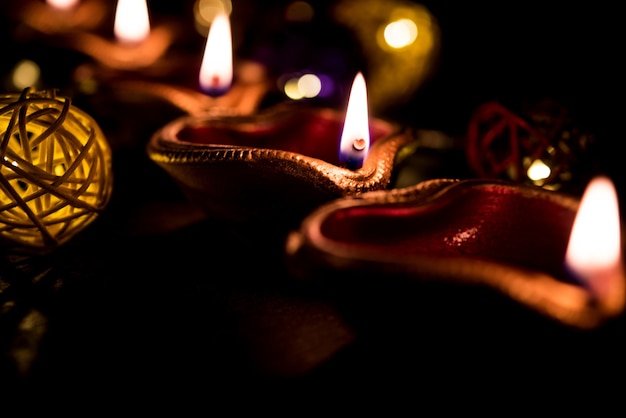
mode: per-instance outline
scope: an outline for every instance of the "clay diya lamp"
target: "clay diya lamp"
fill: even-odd
[[[371,146],[360,167],[352,169],[339,159],[339,144],[344,123],[344,114],[333,109],[315,108],[286,104],[279,104],[249,115],[229,114],[216,109],[203,115],[184,116],[167,124],[154,134],[147,145],[147,152],[150,158],[171,176],[190,200],[204,209],[209,216],[245,226],[247,235],[251,236],[260,229],[268,232],[261,239],[276,235],[282,240],[287,232],[298,225],[305,215],[321,204],[340,197],[387,188],[391,181],[396,152],[411,140],[411,134],[387,121],[371,118],[368,122]]]
[[[569,326],[585,329],[593,328],[620,314],[624,307],[624,275],[620,243],[621,235],[615,194],[605,202],[593,196],[578,198],[529,185],[481,179],[435,179],[400,189],[376,191],[338,199],[321,206],[305,218],[299,228],[290,233],[286,242],[287,265],[296,277],[330,285],[347,285],[353,290],[369,280],[388,287],[395,283],[436,282],[457,285],[487,286],[532,310]],[[601,210],[614,208],[612,214],[595,213],[582,220],[583,206],[589,207],[594,198]],[[604,231],[611,237],[576,237],[584,221],[592,233]],[[617,220],[609,228],[593,224],[610,218]],[[593,182],[596,190],[600,189],[609,182],[604,178]]]
[[[14,14],[17,19],[28,27],[46,36],[52,36],[74,34],[78,32],[95,30],[104,22],[107,14],[107,3],[101,0],[50,0],[44,1],[28,0],[14,4]]]
[[[135,2],[121,1],[116,5],[113,31],[116,39],[108,39],[93,33],[85,32],[76,33],[64,38],[65,45],[83,53],[90,57],[106,69],[136,72],[166,72],[165,68],[171,65],[164,57],[169,48],[175,40],[176,34],[174,25],[168,24],[162,24],[152,27],[146,1]]]

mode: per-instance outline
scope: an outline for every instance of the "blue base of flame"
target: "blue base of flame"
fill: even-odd
[[[341,157],[340,159],[340,163],[346,168],[352,170],[357,170],[361,168],[363,164],[364,160],[364,158],[360,157],[351,156],[347,157]]]
[[[230,90],[230,86],[228,86],[224,88],[205,88],[201,87],[202,91],[209,96],[216,98],[224,95]]]

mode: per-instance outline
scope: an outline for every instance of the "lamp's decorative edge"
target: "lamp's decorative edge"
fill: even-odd
[[[148,153],[151,159],[168,171],[171,164],[176,166],[229,163],[233,161],[240,161],[252,168],[261,166],[266,171],[280,172],[308,182],[312,179],[332,193],[341,196],[384,188],[390,183],[394,159],[398,150],[412,139],[408,132],[399,131],[374,143],[362,167],[356,170],[352,170],[329,163],[323,160],[288,151],[240,146],[221,146],[217,144],[204,147],[191,146],[187,147],[172,147],[160,138],[148,145]]]
[[[388,133],[374,140],[361,168],[353,170],[302,153],[254,146],[247,144],[196,143],[181,139],[179,133],[186,127],[209,126],[244,134],[258,131],[269,137],[274,129],[290,118],[291,114],[301,112],[312,117],[337,119],[340,114],[329,109],[296,108],[291,106],[275,106],[253,115],[190,115],[179,118],[167,124],[153,135],[146,147],[147,155],[174,179],[190,198],[211,210],[217,208],[220,216],[230,210],[243,212],[242,206],[247,208],[240,218],[257,218],[263,221],[273,218],[280,218],[285,212],[292,212],[299,222],[304,215],[320,204],[339,197],[387,188],[391,182],[396,155],[401,148],[414,138],[409,130],[388,122],[377,119],[371,120],[378,130]],[[298,142],[297,131],[293,139]],[[337,153],[339,149],[338,139],[333,137],[337,142]]]

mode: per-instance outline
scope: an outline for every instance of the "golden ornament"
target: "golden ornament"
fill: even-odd
[[[69,98],[57,96],[54,90],[36,91],[32,88],[25,88],[22,92],[0,95],[0,238],[24,246],[39,249],[50,249],[65,243],[95,220],[109,202],[113,186],[111,149],[101,129],[89,115],[72,105]]]

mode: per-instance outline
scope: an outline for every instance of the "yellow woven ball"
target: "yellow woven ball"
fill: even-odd
[[[42,249],[49,249],[63,244],[95,220],[109,202],[113,188],[111,149],[101,129],[89,115],[72,105],[70,98],[58,97],[55,91],[38,91],[28,88],[19,93],[0,95],[0,238],[24,246]]]

